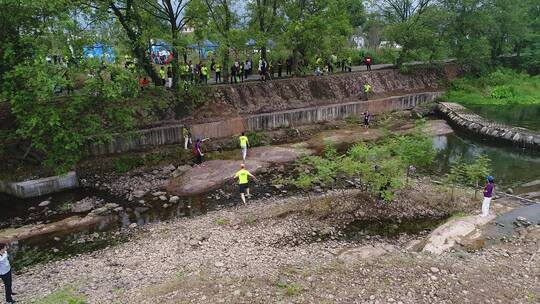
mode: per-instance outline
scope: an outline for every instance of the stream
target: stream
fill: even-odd
[[[226,191],[219,190],[197,196],[182,199],[179,203],[164,208],[158,198],[148,195],[145,199],[149,202],[149,206],[143,207],[105,192],[87,188],[78,189],[38,198],[23,200],[0,194],[0,228],[5,228],[12,225],[19,226],[24,224],[52,222],[75,214],[60,211],[71,203],[89,196],[98,197],[108,203],[115,203],[123,207],[122,211],[103,216],[99,222],[76,230],[70,230],[33,237],[12,244],[15,270],[40,262],[57,259],[103,248],[126,241],[133,232],[129,227],[134,225],[141,226],[148,222],[163,221],[179,217],[196,216],[217,209],[229,207],[237,197],[227,195],[233,187],[225,186]],[[527,182],[540,179],[540,155],[511,148],[488,146],[455,134],[433,137],[433,144],[438,152],[436,160],[436,170],[440,176],[447,172],[452,163],[462,156],[467,160],[486,153],[492,161],[493,175],[500,187],[512,187],[516,193],[527,191],[540,191],[540,185],[522,190],[520,185]],[[357,223],[349,229],[352,236],[354,231],[371,230],[377,231],[382,235],[398,234],[402,232],[418,233],[435,227],[441,220],[437,219],[432,222],[427,221],[420,224],[408,223],[406,225],[393,228],[389,231],[385,223]],[[259,184],[253,190],[255,199],[270,196],[285,195],[282,191],[266,185]],[[36,210],[37,205],[44,200],[51,201],[50,207],[45,209],[35,217],[29,216],[29,208]]]

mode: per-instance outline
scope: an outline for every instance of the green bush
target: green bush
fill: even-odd
[[[509,69],[499,69],[479,77],[468,76],[451,82],[449,89],[441,99],[464,104],[534,104],[540,103],[540,76],[532,76]]]
[[[114,163],[117,172],[121,173],[125,173],[135,168],[143,165],[145,160],[141,158],[136,156],[121,156],[121,157],[115,160]]]
[[[248,136],[250,146],[254,147],[267,145],[271,143],[271,138],[268,137],[265,133],[261,132],[257,132],[252,130],[248,130],[246,133],[247,138]]]
[[[55,291],[47,296],[34,303],[39,304],[84,304],[88,302],[85,296],[77,293],[73,287],[68,286]]]
[[[501,99],[505,99],[510,98],[514,96],[513,89],[512,87],[504,85],[498,85],[494,87],[491,92],[491,96],[492,98]]]

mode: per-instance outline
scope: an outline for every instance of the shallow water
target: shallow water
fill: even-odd
[[[540,103],[535,105],[466,105],[467,108],[483,117],[496,122],[525,128],[533,130],[540,130]]]
[[[509,147],[497,147],[485,145],[469,139],[465,139],[453,134],[448,135],[434,137],[433,141],[435,147],[439,152],[436,158],[436,166],[438,171],[444,173],[448,172],[450,166],[458,160],[461,156],[467,161],[472,161],[478,156],[484,154],[488,156],[491,160],[491,174],[495,179],[497,184],[507,186],[516,186],[529,181],[540,179],[540,154],[526,151]]]

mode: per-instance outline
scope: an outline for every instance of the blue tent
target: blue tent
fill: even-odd
[[[110,63],[114,62],[116,57],[114,53],[113,47],[102,44],[94,44],[93,46],[89,46],[83,47],[83,56],[86,58],[98,58],[105,61],[105,62]]]
[[[173,58],[171,45],[161,40],[158,40],[151,45],[150,49],[150,53],[151,61],[156,64],[163,65],[167,64],[171,62]]]
[[[198,51],[201,58],[205,59],[207,58],[210,51],[215,52],[215,51],[219,46],[219,45],[207,39],[202,42],[203,43],[197,44],[192,44],[187,47]]]

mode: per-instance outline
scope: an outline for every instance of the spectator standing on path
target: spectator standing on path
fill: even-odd
[[[196,162],[198,165],[202,164],[203,160],[204,153],[202,151],[202,143],[207,140],[208,140],[208,138],[202,139],[198,138],[196,141],[194,148],[194,152],[196,157]]]
[[[171,87],[172,89],[173,76],[172,69],[173,68],[169,67],[167,69],[167,78],[166,87],[170,89]]]
[[[247,150],[250,145],[249,144],[249,140],[247,136],[245,136],[245,132],[242,132],[240,137],[239,138],[240,148],[241,146],[242,152],[242,157],[245,162],[247,155]]]
[[[267,77],[268,69],[268,65],[267,61],[263,58],[261,57],[260,61],[259,62],[260,80],[262,81],[266,81]]]
[[[188,69],[189,79],[191,82],[192,84],[194,81],[194,69],[191,59],[188,64]]]
[[[239,71],[240,81],[243,82],[247,78],[245,72],[246,74],[245,69],[245,67],[243,61],[240,61],[239,66]]]
[[[494,188],[494,179],[492,176],[488,176],[487,179],[487,183],[484,188],[483,194],[484,198],[482,204],[482,217],[486,217],[489,215],[489,211],[490,205],[492,199]]]
[[[281,59],[279,59],[277,63],[278,67],[278,78],[282,78],[282,69],[283,63]]]
[[[9,256],[7,252],[7,244],[3,243],[0,243],[0,277],[3,282],[5,289],[5,297],[7,303],[15,303],[12,296],[17,294],[12,292],[12,274],[11,267],[9,261]]]
[[[243,203],[246,205],[246,194],[249,198],[250,195],[249,182],[249,177],[251,177],[256,180],[257,180],[255,176],[251,174],[248,170],[245,169],[245,164],[241,164],[240,166],[240,170],[235,173],[234,177],[239,179],[239,185],[240,195]]]
[[[160,85],[163,85],[163,87],[166,83],[166,72],[163,66],[162,66],[159,71],[159,73],[161,81]]]
[[[209,75],[209,71],[205,64],[204,63],[201,67],[201,82],[205,84],[207,84],[208,79]]]
[[[364,128],[367,129],[369,128],[369,126],[371,118],[371,113],[368,111],[367,111],[363,113],[364,123]]]
[[[184,148],[186,151],[191,143],[192,145],[192,141],[191,134],[188,127],[185,125],[183,125],[182,130],[182,135],[184,139]]]
[[[148,77],[145,77],[139,81],[139,85],[142,92],[149,86],[150,82],[147,78]]]
[[[367,101],[369,96],[369,94],[371,90],[371,85],[370,85],[367,83],[366,82],[363,86],[363,96],[365,101]]]
[[[233,66],[232,64],[230,74],[231,79],[230,77],[230,82],[231,84],[236,83],[237,83],[237,71],[236,66],[233,62]]]
[[[291,75],[292,71],[292,59],[289,57],[286,61],[286,75]]]
[[[221,78],[221,71],[222,69],[221,64],[217,63],[216,65],[215,63],[215,80],[216,84],[221,82],[222,81]]]
[[[366,69],[367,71],[371,71],[371,68],[372,60],[371,56],[367,55],[366,57],[365,55],[364,62],[365,66],[366,64]]]
[[[245,63],[246,77],[249,77],[252,73],[253,67],[253,63],[251,59],[251,58],[247,60],[246,61]]]
[[[348,72],[352,72],[352,58],[350,55],[347,59],[347,68]]]

